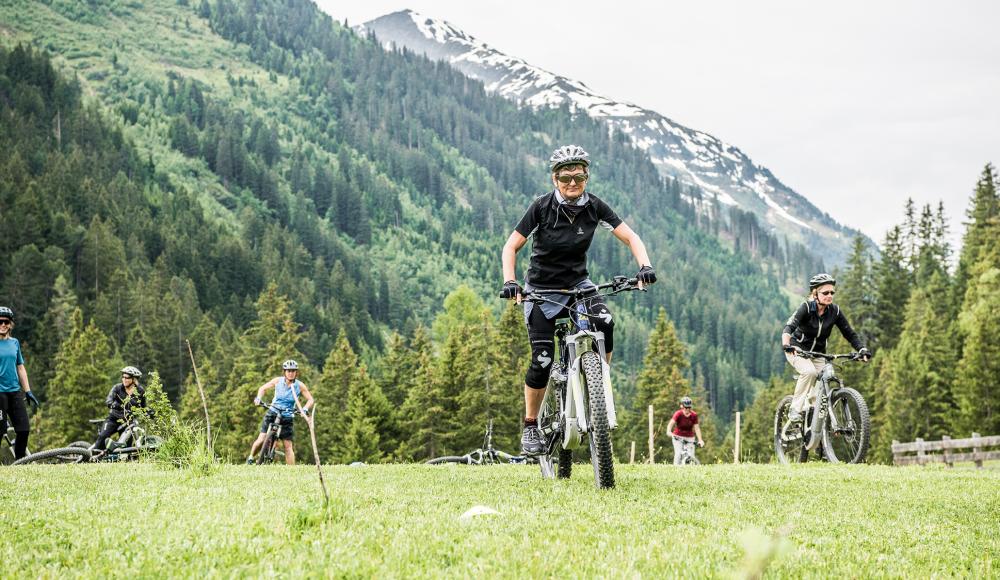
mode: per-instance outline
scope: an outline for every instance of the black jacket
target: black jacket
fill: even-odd
[[[126,414],[130,414],[133,407],[137,407],[146,408],[147,404],[144,387],[137,384],[130,397],[122,383],[117,383],[110,391],[106,400],[106,404],[110,410],[110,418],[120,420],[125,418]]]
[[[533,236],[532,251],[526,282],[534,288],[553,289],[573,288],[577,284],[588,278],[588,271],[586,267],[586,256],[596,230],[600,225],[612,230],[622,223],[621,218],[602,200],[587,191],[588,201],[581,211],[572,217],[561,209],[554,190],[535,199],[515,228],[517,232],[527,238]]]
[[[783,332],[791,335],[790,343],[804,350],[826,353],[827,340],[834,326],[838,327],[843,335],[856,351],[865,346],[858,335],[852,328],[838,305],[832,304],[826,308],[823,316],[819,316],[816,300],[809,300],[800,305],[788,320]]]

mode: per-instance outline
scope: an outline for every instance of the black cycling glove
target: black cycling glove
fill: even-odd
[[[871,353],[866,347],[862,347],[862,348],[858,350],[858,356],[864,360],[866,361],[872,357]]]
[[[795,346],[788,344],[790,345],[784,345],[783,348],[784,352],[793,354],[798,350]]]
[[[510,280],[505,282],[499,294],[501,298],[511,300],[524,293],[522,287],[514,280]]]
[[[36,397],[32,391],[27,391],[25,395],[28,402],[33,405],[36,411],[39,408],[40,404],[39,400]]]
[[[636,275],[636,278],[645,285],[654,284],[657,280],[655,272],[650,265],[643,265],[640,269]]]

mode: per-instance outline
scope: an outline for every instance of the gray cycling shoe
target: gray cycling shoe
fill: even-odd
[[[546,443],[545,438],[540,429],[536,426],[526,426],[523,431],[522,438],[522,453],[525,455],[537,455],[544,452]]]

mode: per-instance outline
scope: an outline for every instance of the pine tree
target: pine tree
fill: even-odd
[[[998,196],[997,177],[991,164],[986,164],[976,185],[970,207],[966,210],[966,215],[969,220],[966,224],[966,229],[955,275],[955,301],[956,307],[961,305],[964,300],[971,269],[978,259],[980,250],[985,241],[990,221],[1000,215],[1000,194]]]
[[[898,345],[889,353],[891,373],[886,376],[885,397],[880,415],[875,422],[884,423],[884,435],[880,444],[893,440],[908,442],[920,437],[926,439],[940,439],[942,435],[948,434],[954,406],[951,390],[955,357],[955,350],[948,332],[950,317],[949,311],[950,289],[943,274],[937,271],[926,285],[914,290],[907,306],[903,330]]]
[[[519,450],[524,411],[524,379],[526,368],[530,358],[530,348],[523,316],[523,307],[511,302],[504,311],[497,326],[493,343],[487,347],[494,356],[493,369],[490,379],[490,384],[492,417],[494,421],[494,445],[500,449],[509,450]]]
[[[69,335],[56,354],[55,376],[49,386],[46,403],[41,412],[40,429],[41,442],[47,447],[60,447],[77,440],[92,440],[96,437],[89,420],[106,416],[105,398],[110,387],[103,378],[110,375],[115,362],[112,353],[110,341],[93,323],[84,325],[82,312],[77,307],[70,316]]]
[[[450,442],[452,433],[450,427],[447,409],[449,405],[435,372],[435,365],[429,333],[425,327],[419,326],[414,332],[411,348],[414,358],[413,364],[415,380],[413,389],[409,392],[401,410],[400,421],[406,441],[399,451],[402,457],[412,460],[424,460],[441,455]]]
[[[955,424],[958,431],[968,433],[973,431],[985,434],[1000,433],[1000,390],[996,387],[1000,379],[1000,343],[994,338],[1000,321],[1000,218],[995,217],[989,220],[983,232],[978,258],[971,270],[967,290],[959,318],[959,327],[964,338],[961,358],[958,364],[954,389],[959,408],[959,417]]]
[[[769,463],[775,457],[774,442],[774,423],[777,406],[782,398],[791,393],[791,381],[785,377],[778,375],[772,377],[765,387],[759,390],[755,396],[752,405],[741,415],[741,461],[748,461],[762,463]]]
[[[259,387],[280,374],[283,360],[294,359],[299,363],[299,378],[308,385],[308,378],[311,374],[308,362],[297,348],[300,337],[298,326],[292,319],[289,300],[278,292],[275,284],[271,283],[260,295],[256,303],[257,318],[237,341],[235,362],[223,397],[222,416],[218,430],[216,451],[222,455],[234,458],[244,457],[256,437],[262,411],[252,405],[252,401]],[[303,458],[310,457],[308,444],[299,448]]]
[[[906,264],[906,255],[903,248],[901,229],[897,226],[887,233],[882,249],[881,259],[874,269],[874,273],[876,293],[875,300],[877,314],[876,335],[874,343],[870,348],[877,347],[888,349],[893,348],[898,340],[904,319],[904,312],[912,286],[912,274]]]
[[[55,372],[56,353],[71,333],[72,314],[77,308],[77,298],[64,275],[58,275],[53,286],[53,297],[39,327],[34,343],[30,345],[31,362],[30,373],[32,388],[43,401],[47,396],[47,389]]]
[[[702,390],[694,389],[682,373],[690,366],[686,356],[686,349],[677,336],[673,323],[668,318],[665,309],[661,308],[653,330],[650,334],[642,369],[638,377],[634,411],[628,418],[632,439],[640,442],[648,440],[646,416],[648,406],[652,405],[654,409],[654,446],[659,457],[664,460],[663,450],[672,448],[671,434],[665,430],[671,417],[679,407],[680,398],[690,396],[699,415],[699,422],[705,442],[712,442],[714,438],[711,410],[707,404],[707,397]],[[648,454],[647,447],[639,445],[639,448]]]

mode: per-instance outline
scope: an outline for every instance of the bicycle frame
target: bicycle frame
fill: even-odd
[[[538,424],[547,442],[547,450],[538,456],[543,476],[548,478],[556,476],[552,457],[558,448],[569,452],[584,445],[593,445],[591,408],[595,403],[588,398],[595,395],[589,392],[584,368],[585,360],[599,359],[604,402],[597,405],[603,412],[601,430],[611,431],[617,427],[617,417],[603,331],[590,330],[590,313],[588,308],[578,309],[579,304],[598,297],[614,295],[626,291],[639,289],[637,280],[618,275],[609,283],[583,289],[563,290],[541,290],[527,294],[524,299],[538,304],[545,302],[553,303],[569,311],[569,322],[561,321],[556,323],[554,359],[560,361],[550,370],[549,383],[544,396]],[[597,460],[591,457],[599,487],[608,484],[613,476],[610,472],[599,472]],[[568,295],[572,298],[566,305],[545,297],[552,294]],[[601,290],[611,288],[610,292],[601,294]],[[561,465],[559,473],[568,473]],[[586,356],[595,351],[596,357]],[[590,366],[591,374],[596,369]]]
[[[678,436],[672,435],[673,438],[681,443],[681,465],[685,464],[689,462],[686,459],[692,462],[698,462],[695,452],[696,446],[697,446],[695,441],[688,440]]]
[[[856,355],[829,355],[821,353],[805,351],[800,354],[809,358],[823,358],[827,361],[819,373],[813,391],[815,398],[812,407],[812,418],[809,425],[805,426],[804,433],[808,441],[805,447],[810,451],[814,451],[820,446],[827,420],[830,420],[831,427],[834,431],[841,429],[836,416],[830,412],[830,402],[835,388],[831,388],[831,382],[843,387],[842,381],[836,375],[834,360],[841,358],[855,359]]]

